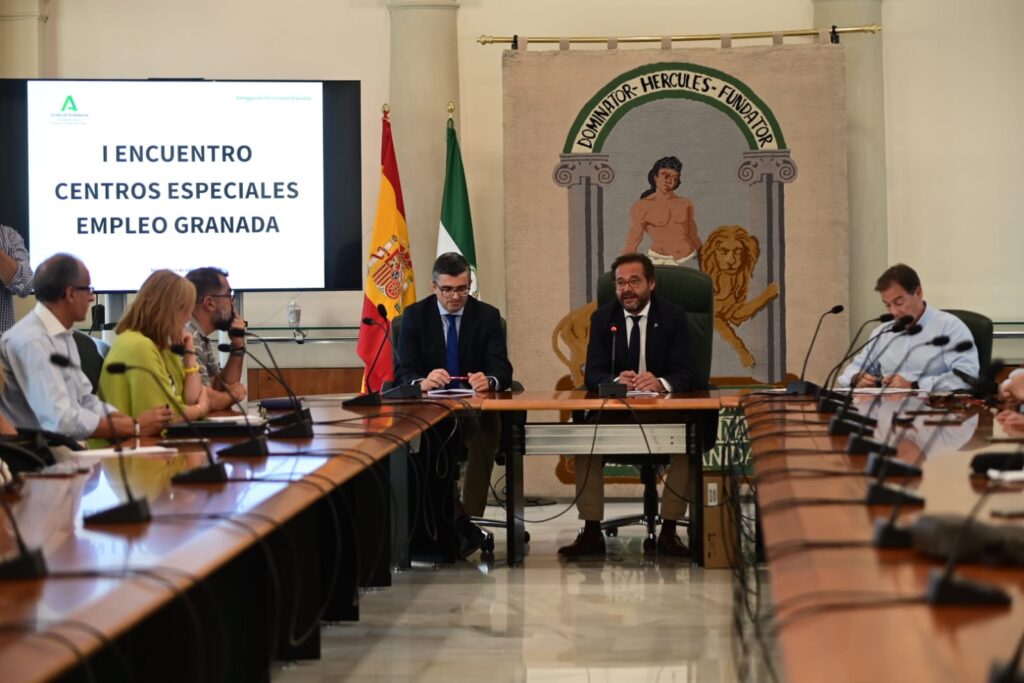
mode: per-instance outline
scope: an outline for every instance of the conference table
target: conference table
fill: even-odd
[[[781,653],[784,672],[779,679],[791,681],[986,681],[992,663],[1009,661],[1024,632],[1024,569],[959,564],[955,574],[1003,588],[1011,598],[1009,606],[959,606],[927,604],[924,599],[931,571],[944,564],[911,549],[877,549],[870,544],[875,518],[889,516],[892,506],[862,504],[869,481],[863,474],[867,456],[846,454],[847,436],[828,436],[829,415],[819,415],[810,399],[764,395],[724,399],[723,404],[743,406],[750,434],[754,476],[770,576],[773,628]],[[946,414],[917,415],[898,443],[896,457],[905,462],[924,460],[921,478],[893,478],[924,497],[924,506],[904,505],[897,518],[901,524],[910,524],[921,514],[952,513],[967,515],[988,485],[985,478],[970,475],[969,460],[980,450],[1018,450],[1019,444],[992,445],[987,438],[1000,431],[988,409],[964,403]],[[981,506],[977,519],[987,523],[1001,523],[989,513],[993,507],[1022,499],[1024,490],[1017,484],[990,494]],[[904,396],[886,396],[872,409],[880,421],[876,434],[885,436]],[[866,413],[872,397],[857,397],[853,403]]]
[[[5,681],[70,680],[268,680],[273,659],[318,658],[321,622],[359,619],[359,588],[390,586],[392,567],[407,565],[406,536],[409,464],[419,456],[408,446],[441,421],[465,409],[510,411],[663,409],[715,412],[720,404],[717,392],[655,399],[604,400],[576,392],[523,392],[479,396],[458,400],[394,401],[378,407],[341,409],[339,397],[304,398],[312,414],[315,435],[311,438],[269,439],[269,456],[256,458],[223,457],[229,481],[216,484],[172,484],[174,474],[206,464],[208,455],[198,446],[183,446],[174,455],[135,455],[123,460],[133,496],[147,498],[154,518],[149,523],[84,526],[82,516],[122,502],[127,496],[117,458],[85,459],[82,473],[48,477],[26,476],[18,490],[0,494],[12,510],[27,548],[41,548],[49,573],[45,578],[0,581],[0,679]],[[522,482],[523,448],[514,448],[507,460],[509,487],[507,510],[509,565],[521,564],[524,557]],[[0,559],[18,555],[19,545],[7,520],[0,524]],[[239,442],[239,438],[212,438],[211,451]],[[691,538],[699,537],[699,522],[691,525]]]

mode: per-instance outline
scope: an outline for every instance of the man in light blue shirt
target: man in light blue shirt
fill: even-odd
[[[171,420],[170,408],[160,406],[140,415],[137,422],[91,394],[91,384],[80,368],[80,358],[71,330],[75,322],[84,321],[94,298],[89,272],[81,261],[67,254],[56,254],[39,265],[32,281],[38,303],[34,309],[0,337],[0,362],[6,375],[6,381],[0,394],[0,412],[18,428],[41,429],[81,440],[92,437],[104,438],[158,434]],[[67,359],[66,365],[58,366],[51,358],[56,355]]]
[[[956,316],[927,305],[918,274],[904,263],[891,266],[879,278],[874,289],[880,293],[883,305],[896,319],[910,315],[922,328],[921,332],[913,336],[889,333],[893,323],[880,324],[872,333],[872,339],[841,374],[838,381],[841,386],[874,387],[911,388],[931,392],[967,388],[966,384],[953,373],[954,368],[975,377],[979,374],[979,362],[976,347],[960,353],[953,350],[959,343],[974,340],[967,326]],[[941,348],[927,344],[937,336],[949,337],[949,342]]]

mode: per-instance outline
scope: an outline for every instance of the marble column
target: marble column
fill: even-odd
[[[0,78],[37,78],[45,75],[43,70],[45,26],[48,16],[46,10],[47,0],[0,0]]]
[[[769,283],[778,283],[779,296],[766,305],[764,311],[767,321],[767,356],[765,364],[765,378],[770,382],[780,381],[786,374],[786,323],[784,302],[786,295],[785,272],[785,184],[793,181],[797,175],[797,167],[791,159],[789,150],[745,152],[737,173],[740,180],[749,186],[749,230],[752,234],[764,236],[760,244],[760,256],[750,284],[750,292],[761,291]]]
[[[614,170],[608,162],[608,154],[561,154],[559,163],[553,171],[553,178],[556,184],[568,189],[569,222],[570,309],[575,310],[596,299],[596,281],[607,269],[614,257],[606,254],[604,239],[604,188],[614,180]]]
[[[421,297],[430,292],[431,268],[435,256],[445,164],[447,103],[455,103],[456,126],[459,109],[459,82],[457,40],[457,11],[460,3],[455,0],[389,0],[391,33],[390,98],[392,126],[405,206],[416,279],[417,295]]]
[[[874,34],[856,34],[840,36],[847,57],[846,72],[849,225],[850,255],[850,307],[849,319],[851,334],[862,321],[879,313],[879,299],[873,289],[876,279],[888,266],[887,194],[882,44],[884,33]],[[881,0],[814,0],[814,26],[820,28],[881,24]]]

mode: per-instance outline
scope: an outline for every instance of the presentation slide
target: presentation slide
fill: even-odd
[[[213,265],[229,270],[232,286],[240,290],[315,289],[324,287],[324,166],[323,85],[318,82],[87,81],[30,81],[27,93],[30,253],[33,267],[55,252],[73,253],[88,265],[94,287],[100,291],[135,291],[155,269],[168,268],[182,274],[196,267]]]

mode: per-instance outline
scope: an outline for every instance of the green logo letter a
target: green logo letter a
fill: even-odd
[[[77,107],[75,102],[72,96],[68,95],[65,100],[61,109],[61,113],[62,112],[69,110],[77,112]]]

